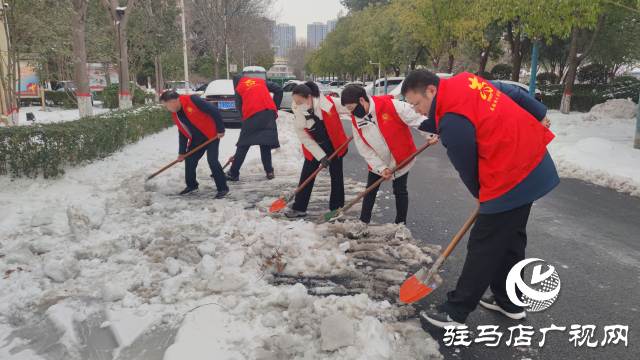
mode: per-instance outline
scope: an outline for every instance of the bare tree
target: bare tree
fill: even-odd
[[[288,48],[288,66],[292,71],[294,75],[298,79],[304,80],[304,67],[306,63],[306,57],[309,51],[313,50],[313,46],[305,39],[298,39]]]
[[[81,118],[93,115],[89,83],[89,79],[86,64],[85,31],[85,27],[87,8],[89,0],[72,0],[73,8],[74,12],[72,16],[72,35],[75,81],[79,114]]]

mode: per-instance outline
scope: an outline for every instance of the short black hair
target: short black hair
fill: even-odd
[[[298,95],[306,98],[310,95],[315,98],[320,98],[320,92],[318,86],[312,81],[308,81],[306,82],[295,86],[292,92],[292,95]]]
[[[365,99],[366,102],[369,102],[369,100],[365,89],[361,86],[357,84],[350,84],[345,87],[341,94],[341,103],[344,107],[347,104],[358,104],[361,97]]]
[[[401,89],[401,93],[404,97],[408,91],[412,91],[417,93],[424,94],[427,88],[432,85],[438,88],[440,82],[440,78],[435,74],[423,68],[421,68],[412,71],[407,75],[403,82]]]
[[[160,99],[161,102],[164,102],[169,101],[174,99],[178,99],[180,96],[177,92],[172,90],[168,90],[168,91],[163,92],[159,99]]]

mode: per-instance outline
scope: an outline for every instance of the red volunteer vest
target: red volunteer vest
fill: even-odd
[[[202,111],[191,102],[190,95],[181,95],[180,98],[182,109],[191,123],[197,127],[208,139],[210,139],[217,135],[217,130],[214,121],[210,115]],[[179,119],[176,113],[172,113],[175,122],[179,129],[189,140],[189,145],[191,142],[191,134],[186,126]]]
[[[441,78],[438,90],[435,119],[437,128],[440,118],[446,113],[451,112],[466,116],[475,125],[478,156],[478,167],[480,187],[480,201],[484,202],[499,197],[517,185],[539,164],[546,152],[546,146],[555,136],[536,119],[512,100],[483,79],[468,73],[462,73],[447,80]]]
[[[247,119],[254,114],[263,110],[272,110],[277,111],[277,109],[264,80],[259,78],[250,78],[246,77],[241,79],[235,90],[239,93],[243,100],[242,109],[243,121]]]
[[[409,128],[399,117],[392,102],[393,96],[388,95],[382,96],[371,96],[375,105],[376,115],[379,129],[388,146],[393,157],[397,164],[399,164],[414,153],[417,149],[415,145]],[[351,118],[354,125],[363,141],[367,146],[371,147],[366,141],[356,123],[355,117],[352,114]],[[409,162],[402,167],[403,168],[411,162]],[[370,171],[372,169],[368,164]]]
[[[322,111],[322,117],[330,139],[333,146],[336,151],[343,143],[347,142],[347,138],[338,113],[335,107],[335,105],[331,97],[327,96],[326,99],[330,101],[333,105],[329,112]],[[303,153],[306,159],[310,161],[314,159],[313,155],[302,144]],[[346,145],[338,154],[338,156],[342,156],[347,150]],[[304,130],[312,137],[308,130]],[[331,154],[327,154],[327,156],[331,156]]]

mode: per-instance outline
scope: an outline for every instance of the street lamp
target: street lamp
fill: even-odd
[[[372,65],[378,65],[378,81],[380,78],[380,67],[381,63],[380,61],[377,63],[373,63],[370,59],[369,63]],[[374,74],[373,89],[372,94],[374,95],[378,95],[376,93],[376,81],[375,76]]]

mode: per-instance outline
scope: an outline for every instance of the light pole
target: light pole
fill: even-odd
[[[190,93],[189,80],[188,71],[187,48],[185,17],[186,10],[184,6],[184,0],[181,0],[182,14],[182,21],[183,43],[183,53],[184,65],[185,87],[185,92],[188,96]]]
[[[380,67],[381,63],[380,61],[377,63],[373,63],[370,59],[369,63],[372,65],[378,65],[378,81],[380,78]],[[374,96],[377,95],[376,90],[376,83],[375,74],[374,76],[373,85],[373,89],[372,93]]]

